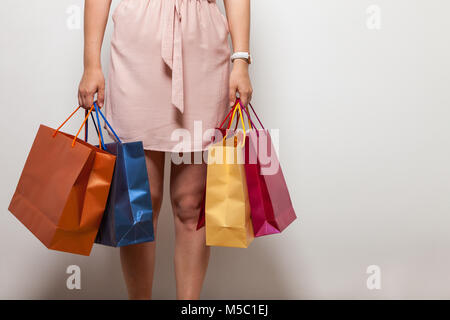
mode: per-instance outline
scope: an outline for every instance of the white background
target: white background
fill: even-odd
[[[214,248],[202,298],[216,299],[225,298],[324,299],[347,298],[450,298],[450,126],[450,42],[450,2],[446,0],[271,0],[252,0],[252,51],[255,62],[251,67],[254,89],[254,103],[267,127],[280,129],[280,158],[299,219],[281,235],[257,239],[248,249]],[[82,9],[82,0],[2,0],[0,12],[0,99],[1,103],[0,256],[0,298],[55,298],[64,299],[127,298],[120,268],[118,250],[97,245],[89,258],[48,250],[8,212],[7,208],[40,122],[54,127],[61,123],[76,105],[77,86],[82,73],[82,29],[69,29],[66,24],[71,15],[65,11],[72,5]],[[165,202],[161,215],[154,292],[154,299],[175,298],[173,258],[174,237],[173,220],[166,191]],[[82,290],[66,289],[66,268],[72,264],[81,266]],[[369,290],[366,285],[368,265],[378,265],[381,269],[381,290]],[[372,4],[381,8],[381,28],[373,30],[366,25],[371,15],[366,11]],[[103,51],[105,73],[109,55],[110,21]],[[80,117],[65,128],[72,133],[80,123]]]

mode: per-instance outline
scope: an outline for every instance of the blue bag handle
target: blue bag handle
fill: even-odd
[[[94,106],[95,108],[97,121],[99,129],[100,138],[102,146],[103,149],[106,150],[104,142],[103,133],[102,135],[101,125],[99,117],[99,110],[98,106],[96,102],[94,102]]]
[[[99,116],[99,113],[103,119],[108,127],[111,131],[119,143],[123,143],[122,142],[106,118],[101,111],[97,104],[97,102],[94,102],[94,105],[96,113],[98,128],[98,132],[100,135],[102,146],[105,150],[104,144],[104,140],[102,132],[101,127]]]
[[[99,136],[99,132],[96,124],[95,119],[92,112],[91,114],[90,112],[90,116],[94,125],[95,129],[97,133],[97,136]],[[90,126],[86,125],[85,128],[85,136],[84,141],[87,142],[88,142],[88,127]],[[85,117],[86,117],[88,112],[86,109]]]

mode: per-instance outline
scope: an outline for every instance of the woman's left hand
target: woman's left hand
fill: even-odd
[[[236,99],[236,95],[238,92],[241,102],[244,107],[251,101],[253,90],[250,79],[248,70],[249,64],[244,60],[240,59],[236,59],[233,64],[233,68],[230,77],[230,89],[229,87],[230,94],[229,98],[230,102],[230,106],[234,106]]]

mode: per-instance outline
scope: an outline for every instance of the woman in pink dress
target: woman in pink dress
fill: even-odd
[[[244,106],[251,100],[252,88],[247,66],[251,63],[249,51],[250,17],[250,0],[224,0],[227,18],[219,11],[215,0],[121,0],[112,16],[115,26],[111,44],[111,56],[108,81],[106,87],[101,64],[101,49],[112,0],[85,0],[85,29],[84,72],[79,88],[79,104],[85,108],[90,108],[96,96],[100,107],[105,106],[106,116],[121,139],[126,142],[143,141],[147,162],[154,214],[155,232],[163,196],[164,164],[165,153],[182,154],[184,159],[199,159],[193,155],[206,149],[210,140],[210,130],[218,126],[238,94]],[[196,226],[202,203],[206,179],[206,165],[197,161],[172,162],[170,176],[170,195],[175,221],[176,244],[174,257],[177,295],[177,299],[199,299],[207,268],[210,252],[206,245],[204,228],[197,231]],[[155,242],[120,248],[123,272],[130,299],[151,299],[155,254]],[[233,55],[228,42],[230,33],[233,47]]]

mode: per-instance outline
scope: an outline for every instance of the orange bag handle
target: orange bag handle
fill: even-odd
[[[82,129],[85,125],[91,113],[95,106],[93,104],[92,106],[89,110],[83,122],[74,138],[72,143],[72,147],[76,146],[75,145],[76,140]],[[53,135],[54,138],[56,135],[62,127],[81,107],[82,106],[78,106],[69,116],[54,132]],[[99,147],[101,150],[102,148],[101,143],[100,142]]]

